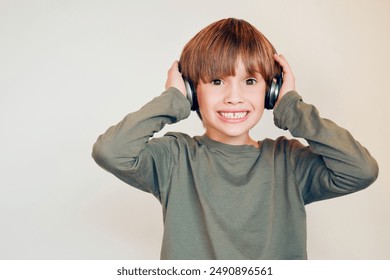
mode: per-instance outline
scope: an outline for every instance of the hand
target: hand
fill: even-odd
[[[295,90],[295,78],[289,65],[287,61],[283,55],[274,54],[274,60],[282,67],[283,71],[283,83],[279,93],[279,97],[275,105],[275,108],[279,102],[286,93],[290,91]]]
[[[186,95],[186,88],[181,73],[179,72],[178,65],[178,61],[176,60],[168,71],[167,76],[167,80],[165,86],[166,91],[168,88],[173,87],[177,88],[185,97]]]

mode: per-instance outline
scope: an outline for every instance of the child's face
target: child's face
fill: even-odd
[[[224,143],[234,145],[257,145],[249,136],[249,130],[256,125],[261,118],[264,111],[264,104],[266,84],[261,74],[257,72],[253,75],[248,74],[242,61],[239,58],[235,70],[235,76],[221,77],[214,77],[212,81],[205,83],[200,81],[197,87],[198,99],[200,111],[207,136],[212,139]]]

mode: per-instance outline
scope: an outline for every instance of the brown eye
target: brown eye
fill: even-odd
[[[255,85],[257,83],[256,79],[252,78],[248,79],[245,81],[246,85]]]
[[[211,84],[216,85],[222,85],[223,83],[224,82],[220,79],[215,79],[211,81]]]

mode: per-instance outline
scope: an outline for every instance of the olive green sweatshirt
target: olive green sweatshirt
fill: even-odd
[[[274,122],[277,127],[289,130],[293,136],[306,139],[310,146],[305,146],[297,140],[280,137],[275,140],[265,139],[259,142],[260,148],[248,145],[234,146],[214,141],[205,135],[194,137],[181,133],[169,133],[159,138],[153,138],[153,134],[161,130],[165,125],[181,121],[190,115],[190,103],[176,88],[170,88],[137,111],[128,115],[118,124],[109,128],[95,143],[92,156],[99,165],[130,185],[154,195],[162,205],[164,224],[164,231],[161,253],[161,259],[306,259],[306,218],[305,205],[312,202],[340,196],[360,190],[370,185],[378,177],[378,165],[366,149],[353,138],[349,132],[329,120],[321,118],[316,108],[303,102],[297,92],[291,91],[282,98],[274,111]]]

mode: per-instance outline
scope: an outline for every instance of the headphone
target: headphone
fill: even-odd
[[[279,95],[280,90],[282,85],[283,79],[282,70],[279,75],[278,73],[271,81],[267,87],[267,90],[265,94],[265,108],[269,110],[273,109],[275,105]],[[192,82],[188,80],[183,78],[185,85],[187,94],[187,98],[189,101],[191,105],[191,111],[195,111],[199,110],[199,106],[197,98],[197,94],[193,84]]]
[[[283,78],[283,73],[281,70],[280,73],[275,76],[271,81],[270,85],[268,85],[267,90],[265,96],[265,108],[269,110],[273,109],[278,99],[280,90],[282,86]]]

